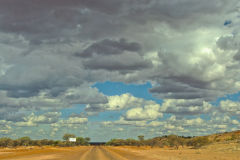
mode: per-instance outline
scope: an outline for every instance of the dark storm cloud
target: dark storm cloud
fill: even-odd
[[[220,13],[222,14],[227,11],[222,9],[223,8],[231,10],[234,6],[226,1],[220,0],[215,0],[211,1],[205,0],[201,1],[195,0],[179,0],[181,1],[175,0],[170,1],[160,0],[136,0],[131,2],[127,10],[128,14],[125,14],[125,19],[129,20],[129,23],[133,21],[139,24],[145,24],[149,22],[164,22],[168,24],[173,28],[180,30],[198,28],[203,22],[205,26],[212,26],[216,24],[214,22],[218,21],[223,23],[225,21],[214,18]],[[200,15],[204,14],[209,16],[204,17],[204,18]]]
[[[172,79],[176,81],[177,82],[182,82],[180,83],[188,84],[190,86],[198,88],[207,88],[209,84],[209,83],[203,80],[198,79],[194,77],[191,76],[193,75],[182,75],[174,76],[175,75],[166,78],[171,79]]]
[[[90,91],[87,91],[89,95],[86,95],[86,92],[82,92],[81,95],[77,94],[71,95],[67,95],[63,98],[73,104],[92,104],[107,103],[107,99],[102,95],[97,95],[97,92],[95,95],[90,93]]]
[[[62,25],[63,29],[64,27],[69,28],[71,24],[72,25],[71,23],[59,23],[64,21],[65,17],[60,15],[58,16],[55,10],[55,9],[48,8],[46,7],[47,3],[39,3],[39,1],[31,1],[31,2],[24,0],[26,1],[15,1],[7,2],[5,1],[1,2],[1,15],[2,15],[0,19],[1,20],[0,27],[2,31],[16,33],[18,34],[22,34],[28,38],[33,39],[31,40],[35,43],[39,43],[40,42],[42,38],[51,38],[51,36],[57,36],[58,33],[61,29],[56,26]],[[69,9],[68,12],[69,14],[71,9]],[[60,17],[62,18],[57,18]]]
[[[208,13],[210,17],[212,13],[218,13],[223,6],[229,6],[223,1],[214,0],[210,2],[188,1],[175,1],[171,2],[150,0],[130,0],[103,0],[99,1],[93,0],[72,0],[68,1],[60,0],[47,0],[43,1],[39,0],[32,0],[34,1],[24,0],[20,1],[16,0],[4,0],[0,2],[0,11],[1,15],[0,20],[0,30],[10,33],[21,34],[33,44],[38,45],[44,42],[52,42],[57,43],[64,42],[69,43],[73,38],[84,39],[82,40],[91,39],[96,40],[123,35],[126,31],[130,31],[129,38],[136,34],[148,32],[151,26],[144,26],[144,24],[155,22],[165,22],[169,24],[173,27],[177,27],[182,26],[182,28],[190,27],[193,25],[188,25],[189,21],[198,23],[205,23],[205,25],[212,25],[208,22],[196,21],[196,18],[201,18],[200,13]],[[140,27],[136,27],[136,22],[141,24]]]
[[[196,88],[189,86],[186,85],[187,83],[183,85],[176,82],[176,84],[173,83],[169,84],[165,84],[163,82],[161,86],[154,87],[149,90],[155,97],[166,99],[203,99],[207,101],[211,101],[214,100],[217,95],[221,96],[221,92],[219,93],[214,90],[212,90],[201,88]]]
[[[234,56],[233,58],[236,60],[240,61],[240,49]]]
[[[83,59],[83,63],[86,68],[93,70],[97,70],[102,69],[110,71],[127,70],[125,71],[139,70],[152,67],[152,63],[148,60],[144,60],[141,56],[139,52],[141,51],[141,46],[139,43],[135,42],[130,42],[127,40],[123,38],[117,40],[105,39],[98,42],[94,43],[85,49],[80,53],[77,53],[74,55],[80,58],[88,58],[84,60]]]
[[[188,85],[186,84],[188,83],[182,84],[184,83],[174,82],[171,83],[167,81],[163,83],[162,82],[160,86],[154,87],[149,90],[152,94],[160,98],[160,97],[164,98],[179,99],[193,99],[202,98],[204,97],[203,93],[200,92],[200,89],[194,88]]]
[[[25,116],[25,113],[18,112],[20,108],[19,106],[15,106],[5,105],[1,107],[0,108],[0,120],[4,120],[16,122],[18,121],[22,121],[23,120],[23,116]]]
[[[39,54],[43,55],[35,55],[36,54],[26,56],[22,58],[22,57],[14,64],[0,80],[0,89],[9,91],[8,95],[14,97],[21,97],[34,96],[40,91],[46,89],[50,89],[53,94],[57,95],[61,92],[72,86],[76,86],[80,85],[83,81],[81,80],[84,75],[84,71],[79,68],[77,68],[71,64],[67,63],[69,62],[65,60],[65,57],[56,57],[52,55],[44,55],[45,54],[42,50]]]
[[[235,52],[235,54],[233,56],[233,60],[237,60],[236,61],[240,62],[240,38],[238,34],[231,36],[224,36],[219,38],[217,42],[217,44],[222,50]],[[233,66],[229,67],[233,70],[235,68],[239,68],[239,62],[238,65],[237,64]]]
[[[24,97],[28,97],[37,96],[39,92],[39,90],[8,90],[7,95],[7,96],[17,98]]]
[[[176,1],[172,2],[143,0],[139,1],[117,0],[103,0],[99,1],[91,0],[73,0],[69,1],[59,0],[47,0],[43,1],[39,0],[32,0],[34,1],[24,0],[20,1],[16,0],[4,0],[0,2],[0,11],[1,15],[0,20],[0,29],[5,32],[22,34],[34,44],[40,44],[43,40],[47,40],[51,39],[56,41],[64,37],[64,39],[70,39],[73,37],[84,37],[85,39],[92,38],[102,38],[102,36],[115,36],[123,33],[126,28],[131,28],[135,26],[133,22],[142,21],[144,21],[139,23],[145,23],[153,21],[165,21],[175,27],[179,25],[190,26],[177,20],[188,20],[189,16],[197,18],[199,13],[203,12],[211,14],[216,12],[226,4],[222,1],[219,2],[216,0],[206,3],[197,1],[186,2]]]
[[[176,92],[192,92],[197,90],[185,84],[182,84],[177,82],[173,83],[175,82],[169,83],[171,82],[164,82],[166,83],[161,83],[161,85],[153,88],[149,90],[151,91],[149,92],[156,93],[161,93]]]
[[[237,51],[237,53],[233,56],[233,60],[234,59],[238,61],[240,60],[240,38],[238,34],[237,35],[229,36],[224,36],[219,38],[217,42],[217,44],[219,47],[220,48],[223,50],[228,50]]]
[[[203,99],[207,101],[211,101],[215,99],[216,96],[220,96],[223,94],[222,91],[217,91],[213,89],[209,89],[206,82],[202,82],[202,83],[206,85],[201,85],[201,82],[199,84],[197,83],[193,83],[189,80],[191,80],[191,78],[187,79],[187,81],[180,81],[183,80],[179,77],[177,78],[175,77],[173,78],[174,77],[166,79],[160,81],[160,86],[156,86],[150,89],[149,90],[150,93],[159,98],[168,99],[190,99],[188,100],[194,99],[198,99],[202,100]]]
[[[123,39],[115,40],[105,39],[99,42],[97,42],[91,45],[83,51],[81,53],[77,53],[75,54],[76,56],[85,57],[91,57],[95,54],[104,55],[116,55],[121,54],[125,51],[134,52],[138,52],[141,50],[141,46],[139,43],[133,42],[128,42],[126,39],[122,38]]]
[[[81,37],[87,38],[99,36],[106,34],[113,34],[117,30],[114,28],[118,28],[122,25],[112,23],[112,18],[111,14],[115,15],[121,8],[123,1],[109,0],[96,1],[90,0],[73,0],[69,1],[57,0],[45,0],[47,1],[35,0],[31,1],[27,0],[18,1],[19,0],[4,0],[0,2],[0,29],[5,32],[20,34],[24,35],[31,43],[36,45],[40,44],[44,41],[61,41],[58,39],[70,39],[77,36],[81,35]],[[82,29],[80,34],[79,29]]]
[[[233,50],[240,49],[240,41],[239,36],[223,36],[225,37],[220,37],[217,42],[217,44],[219,47],[220,48],[224,50]]]
[[[151,68],[152,66],[152,65],[151,61],[145,60],[137,54],[135,53],[126,53],[124,54],[113,56],[114,55],[110,56],[98,57],[94,57],[89,60],[85,61],[84,64],[86,68],[95,70],[102,69],[112,71],[130,70],[141,70],[147,68]]]
[[[18,99],[12,98],[7,97],[6,93],[0,92],[0,120],[17,121],[23,120],[22,119],[25,114],[25,113],[21,112],[17,112],[21,109],[24,108],[29,109],[29,106],[22,102],[18,101]]]
[[[155,94],[160,96],[158,96],[159,98],[163,97],[161,98],[174,99],[197,99],[202,98],[208,101],[211,101],[215,99],[216,94],[212,94],[212,95],[206,92],[201,92],[195,91],[197,92],[185,92],[177,93],[173,93],[169,95],[163,95],[165,94],[159,95],[161,94]]]

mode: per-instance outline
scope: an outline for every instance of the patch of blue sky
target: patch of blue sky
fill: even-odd
[[[231,118],[232,120],[236,120],[239,121],[239,116],[237,115],[232,115]]]
[[[114,121],[119,120],[120,116],[126,111],[104,111],[106,112],[101,112],[96,115],[92,116],[89,117],[89,120],[93,122],[106,121]]]
[[[201,113],[200,118],[206,120],[211,120],[212,116],[211,118],[211,115],[207,114],[202,114]]]
[[[227,20],[224,22],[224,26],[227,26],[233,23],[232,22],[231,20]]]
[[[97,83],[91,87],[96,87],[99,91],[106,95],[111,96],[116,95],[120,95],[125,93],[129,93],[136,97],[141,98],[143,98],[147,100],[152,100],[160,104],[162,104],[163,100],[161,99],[154,98],[148,90],[153,87],[152,86],[151,83],[148,82],[144,84],[127,84],[120,82],[114,82],[106,81],[108,82],[98,83]],[[161,119],[162,120],[166,120],[172,116],[172,114],[165,113]],[[200,117],[204,119],[209,119],[211,118],[207,115],[201,115]],[[113,113],[114,119],[118,117],[118,113],[120,112],[115,112],[117,113]],[[107,116],[109,116],[108,112],[104,113],[100,113],[102,114],[106,117]],[[196,118],[200,116],[193,116],[189,115],[188,118]],[[212,102],[212,104],[217,104],[217,100],[216,102]],[[235,98],[236,100],[236,97]]]
[[[74,105],[73,107],[69,108],[65,108],[60,111],[62,113],[61,117],[64,118],[66,118],[73,114],[73,113],[78,114],[79,114],[84,111],[85,105],[81,105],[77,104],[79,105]]]
[[[149,93],[149,89],[153,87],[152,86],[150,82],[149,82],[142,84],[128,84],[121,82],[113,82],[108,81],[101,83],[99,82],[93,85],[92,87],[96,87],[99,91],[106,95],[110,96],[117,95],[121,95],[127,93],[129,93],[134,96],[139,98],[143,98],[146,100],[152,100],[160,104],[161,104],[163,100],[162,99],[158,99],[154,97]]]
[[[223,97],[218,98],[216,101],[211,102],[212,105],[219,106],[220,102],[223,101],[229,100],[234,101],[236,102],[240,100],[240,92],[238,92],[234,94],[230,94],[226,95]]]
[[[163,100],[162,99],[158,99],[154,97],[149,93],[149,89],[153,87],[152,86],[150,82],[149,82],[142,84],[126,84],[122,82],[113,82],[107,81],[102,83],[98,82],[91,87],[96,87],[99,91],[108,96],[119,95],[121,95],[125,93],[129,93],[134,96],[139,98],[143,98],[146,100],[152,100],[160,104],[161,104]],[[112,111],[100,112],[97,117],[96,115],[93,116],[89,116],[89,120],[92,121],[114,121],[119,119],[119,117],[126,111],[122,110],[124,111]],[[85,105],[74,105],[74,106],[70,108],[66,108],[61,110],[62,114],[62,118],[66,118],[70,116],[70,115],[74,113],[78,114],[82,112],[84,112]],[[211,104],[215,106],[219,106],[220,102],[224,100],[239,101],[240,93],[239,91],[238,93],[226,95],[226,96],[218,98],[216,101],[212,101]],[[166,114],[166,112],[161,120],[165,120],[169,118],[173,114]],[[211,118],[207,115],[201,115],[200,117],[204,119],[209,119]],[[192,116],[188,116],[189,119]]]
[[[170,118],[173,114],[168,113],[164,113],[162,118],[158,119],[161,120],[166,120]]]

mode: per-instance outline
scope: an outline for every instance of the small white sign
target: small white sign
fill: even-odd
[[[76,138],[69,138],[69,141],[72,142],[76,142]]]

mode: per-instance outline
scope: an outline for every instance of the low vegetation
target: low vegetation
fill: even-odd
[[[172,147],[176,149],[177,149],[181,146],[182,147],[187,146],[191,146],[194,148],[198,148],[211,143],[210,141],[209,141],[207,136],[199,137],[185,137],[174,135],[169,135],[167,136],[157,137],[150,139],[144,140],[144,137],[142,136],[138,136],[138,140],[132,139],[125,139],[127,140],[121,139],[113,139],[106,143],[106,145],[117,146],[124,146],[122,145],[131,146],[142,146],[161,147]]]
[[[166,135],[161,137],[157,137],[145,140],[143,135],[138,136],[138,140],[133,139],[129,139],[123,140],[125,139],[113,139],[106,143],[107,145],[116,146],[121,146],[125,145],[128,146],[142,146],[161,147],[172,147],[176,149],[180,147],[191,146],[189,147],[195,148],[199,148],[201,147],[212,143],[225,142],[231,141],[236,142],[240,144],[240,130],[237,131],[229,132],[214,134],[208,136],[188,137],[173,135]]]
[[[171,147],[177,149],[181,147],[189,146],[193,148],[199,148],[208,144],[213,143],[233,141],[240,143],[240,131],[236,131],[232,132],[220,133],[207,136],[192,137],[188,137],[173,135],[167,135],[159,137],[157,137],[149,139],[145,139],[143,135],[139,135],[137,140],[135,139],[113,139],[106,143],[106,145],[113,146],[140,146],[163,147]],[[63,147],[70,146],[89,145],[90,139],[90,138],[77,137],[76,135],[67,133],[63,135],[62,140],[50,140],[46,139],[38,140],[33,140],[29,137],[23,137],[14,140],[6,137],[0,138],[0,147],[6,147],[29,146],[59,146]],[[70,143],[69,138],[76,138],[76,142],[71,142]]]
[[[59,146],[64,147],[71,146],[88,145],[89,145],[90,138],[86,137],[86,138],[81,137],[77,137],[73,134],[65,134],[63,137],[63,141],[59,140],[50,140],[46,139],[38,140],[33,140],[29,137],[22,137],[18,139],[13,139],[5,137],[1,138],[0,139],[0,147],[9,147],[26,146]],[[76,142],[71,142],[70,143],[69,138],[73,138],[71,137],[76,137]]]

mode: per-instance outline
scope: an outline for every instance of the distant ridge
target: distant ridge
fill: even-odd
[[[229,140],[240,139],[240,130],[236,130],[236,131],[229,132],[217,133],[206,136],[208,137],[210,141],[213,141],[220,142]]]

